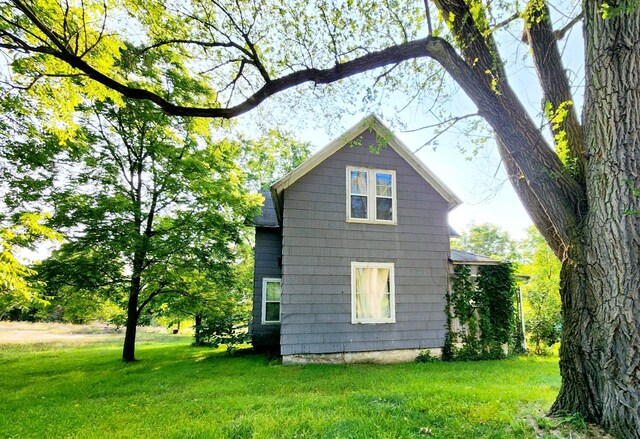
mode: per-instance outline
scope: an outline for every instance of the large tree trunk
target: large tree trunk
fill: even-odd
[[[137,311],[137,303],[138,295],[130,294],[127,310],[127,314],[126,329],[122,356],[122,360],[126,362],[131,362],[135,361],[135,342],[136,338],[138,314]]]
[[[133,267],[133,272],[130,285],[129,297],[127,309],[127,317],[125,337],[123,349],[122,360],[126,362],[131,362],[135,361],[135,348],[137,325],[140,312],[138,308],[139,297],[141,288],[141,275],[144,258],[144,254],[138,251],[134,256]]]
[[[624,12],[608,19],[602,19],[601,2],[585,2],[585,28],[587,91],[584,109],[585,144],[587,159],[586,174],[588,211],[584,225],[578,234],[579,243],[572,248],[563,266],[562,287],[564,330],[560,364],[564,384],[551,412],[579,412],[589,420],[600,424],[615,435],[626,438],[640,438],[640,211],[640,195],[637,191],[640,183],[640,11]]]
[[[195,317],[195,345],[197,346],[201,346],[202,342],[202,314],[196,314]]]
[[[552,415],[580,414],[589,422],[599,424],[617,436],[625,438],[640,438],[640,272],[638,216],[623,214],[630,199],[623,181],[625,173],[611,169],[606,171],[599,165],[587,169],[600,168],[608,178],[601,178],[599,184],[590,185],[590,211],[580,239],[586,244],[575,243],[563,264],[561,275],[561,294],[563,305],[563,333],[560,354],[560,368],[563,380],[560,392],[551,410]]]
[[[586,259],[583,253],[575,250],[563,262],[561,272],[561,288],[563,328],[562,339],[567,341],[561,344],[560,353],[560,368],[563,379],[560,392],[551,410],[551,414],[560,415],[579,413],[589,422],[598,422],[601,416],[601,408],[602,404],[599,389],[598,357],[600,357],[599,350],[594,343],[592,329],[596,324],[593,313],[595,303],[588,298],[595,295],[586,293],[589,289],[585,275]]]

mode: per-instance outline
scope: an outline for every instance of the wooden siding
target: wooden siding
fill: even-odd
[[[374,141],[374,134],[366,132],[353,143],[360,146],[342,148],[285,190],[283,220],[283,253],[281,351],[282,355],[371,351],[375,350],[414,349],[441,347],[444,341],[446,317],[444,312],[447,283],[447,261],[449,254],[448,202],[391,148],[383,148],[379,154],[370,153],[368,146]],[[396,170],[397,183],[397,225],[346,223],[346,166],[360,166]],[[352,261],[373,262],[391,262],[395,264],[396,323],[366,324],[351,324],[350,265]]]
[[[277,349],[279,345],[280,333],[280,325],[276,324],[271,324],[265,325],[261,324],[262,300],[262,286],[263,278],[281,278],[281,268],[279,263],[279,259],[282,255],[282,247],[281,232],[279,228],[266,228],[256,227],[255,245],[253,310],[252,315],[252,343],[256,349]]]

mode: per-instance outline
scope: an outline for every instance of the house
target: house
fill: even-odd
[[[273,184],[265,196],[262,215],[256,218],[254,304],[251,330],[254,348],[280,350],[284,364],[315,362],[412,361],[421,351],[430,350],[437,356],[444,342],[446,320],[445,299],[452,263],[482,264],[491,262],[467,253],[450,251],[449,240],[448,212],[461,203],[460,199],[421,162],[377,117],[372,115],[366,118],[323,148],[294,170]]]

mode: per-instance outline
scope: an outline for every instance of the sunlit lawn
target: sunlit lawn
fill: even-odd
[[[119,359],[121,345],[112,341],[82,345],[0,345],[0,437],[145,437],[204,438],[341,437],[377,438],[406,437],[461,438],[490,437],[536,437],[534,423],[552,403],[560,384],[556,358],[517,358],[500,361],[387,365],[346,365],[283,366],[260,355],[227,356],[223,351],[189,347],[189,337],[163,337],[138,344],[139,363],[123,364]]]

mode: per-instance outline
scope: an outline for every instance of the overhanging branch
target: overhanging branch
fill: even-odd
[[[563,66],[557,43],[557,39],[552,27],[549,10],[546,3],[537,0],[529,5],[525,14],[525,34],[532,50],[534,63],[544,95],[545,105],[550,103],[550,109],[558,119],[551,123],[551,128],[556,141],[556,147],[567,148],[575,168],[575,174],[580,182],[583,178],[586,165],[586,161],[582,141],[582,130],[574,104],[569,81]],[[566,116],[562,115],[566,110]]]
[[[526,206],[532,215],[542,217],[536,213],[542,212],[546,215],[558,238],[553,240],[556,252],[561,251],[558,241],[566,246],[570,241],[571,230],[579,220],[584,197],[584,189],[565,169],[557,154],[551,149],[511,88],[507,80],[495,42],[490,34],[484,34],[473,19],[474,15],[464,0],[435,0],[443,15],[453,17],[451,32],[460,43],[461,57],[451,45],[442,39],[431,49],[433,56],[457,82],[476,105],[480,113],[492,127],[502,144],[501,155],[506,164],[509,160],[518,168],[514,170],[521,179],[514,187],[522,199],[534,200]]]
[[[23,49],[52,56],[64,62],[83,73],[89,78],[132,99],[148,100],[156,104],[168,115],[230,119],[247,112],[256,107],[272,95],[307,82],[318,84],[327,84],[374,69],[395,64],[412,59],[431,56],[428,46],[429,37],[401,44],[379,51],[366,54],[353,60],[338,64],[333,67],[325,69],[310,68],[301,70],[279,78],[266,81],[264,85],[241,103],[227,108],[215,108],[219,103],[215,102],[209,107],[197,107],[176,105],[157,94],[146,89],[129,86],[98,70],[73,52],[62,42],[58,40],[55,34],[50,32],[46,35],[52,40],[53,46],[24,47]],[[46,26],[38,21],[36,16],[31,15],[36,26],[46,31]]]
[[[13,4],[17,6],[39,31],[46,35],[46,42],[33,51],[56,57],[96,81],[132,99],[143,99],[153,102],[169,115],[231,119],[256,107],[272,95],[305,83],[328,84],[364,72],[418,58],[428,57],[438,61],[475,103],[479,113],[493,128],[504,145],[503,159],[512,159],[522,174],[524,183],[535,196],[548,216],[561,240],[566,243],[572,225],[577,223],[583,196],[583,188],[564,168],[558,157],[548,145],[509,85],[496,44],[484,20],[475,21],[473,17],[484,12],[471,12],[466,0],[434,0],[445,17],[452,17],[451,29],[460,46],[461,56],[446,40],[433,36],[392,46],[324,69],[306,68],[275,79],[263,76],[263,85],[239,104],[220,108],[220,102],[213,102],[207,107],[197,107],[176,105],[160,95],[146,89],[130,86],[108,72],[101,72],[80,56],[58,35],[50,29],[21,0],[13,0]],[[541,207],[533,203],[532,210]]]

